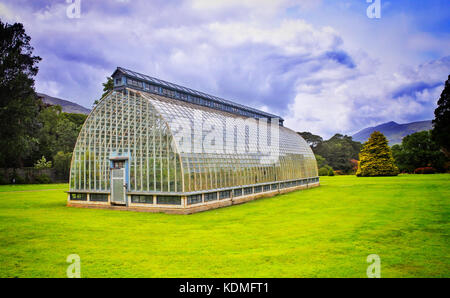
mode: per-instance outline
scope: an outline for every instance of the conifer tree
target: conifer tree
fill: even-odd
[[[435,118],[433,121],[433,125],[432,136],[434,141],[441,146],[442,150],[447,157],[450,157],[450,76],[449,74],[448,79],[445,83],[445,87],[441,94],[440,98],[438,101],[438,106],[435,111]]]
[[[38,72],[38,64],[41,58],[37,56],[33,56],[33,48],[30,43],[31,39],[25,32],[23,25],[19,23],[12,24],[4,23],[0,19],[0,167],[22,167],[37,143],[36,135],[39,128],[39,124],[37,118],[39,111],[37,96],[34,89],[34,78]]]
[[[356,175],[360,177],[377,176],[394,176],[398,175],[398,169],[395,164],[393,156],[391,151],[388,145],[388,141],[384,135],[380,132],[374,131],[371,135],[368,141],[364,143],[359,155],[360,160],[358,168]]]

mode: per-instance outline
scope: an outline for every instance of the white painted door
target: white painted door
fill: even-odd
[[[111,169],[111,202],[115,204],[121,204],[125,205],[126,203],[126,196],[125,175],[125,168],[115,168]]]

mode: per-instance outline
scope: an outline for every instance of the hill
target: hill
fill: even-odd
[[[37,93],[38,97],[41,98],[44,103],[51,105],[60,105],[62,108],[63,112],[72,113],[86,114],[86,115],[90,113],[90,109],[88,109],[82,106],[67,100],[62,99],[50,96],[46,94],[41,93]]]
[[[381,124],[377,126],[373,127],[369,127],[362,130],[352,136],[354,141],[366,142],[370,135],[374,131],[378,131],[382,133],[386,136],[389,141],[390,146],[401,143],[402,139],[406,136],[416,132],[432,129],[432,120],[428,120],[424,121],[413,122],[404,124],[399,124],[393,121]]]

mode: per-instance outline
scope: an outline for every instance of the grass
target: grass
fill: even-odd
[[[365,258],[370,254],[378,254],[381,259],[381,277],[450,277],[449,241],[450,199],[450,174],[436,175],[403,175],[396,177],[370,178],[357,178],[353,176],[324,177],[320,188],[296,192],[234,206],[191,215],[172,215],[65,207],[67,185],[44,185],[0,186],[0,277],[65,277],[67,266],[66,259],[69,254],[78,254],[81,258],[81,277],[365,277],[368,264]]]

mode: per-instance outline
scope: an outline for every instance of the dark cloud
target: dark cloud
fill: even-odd
[[[337,62],[350,68],[355,68],[356,66],[353,60],[348,53],[347,53],[343,51],[330,51],[325,54],[325,56],[328,58]]]
[[[421,81],[417,82],[414,82],[410,84],[405,85],[398,88],[392,93],[392,98],[397,98],[405,96],[411,96],[415,97],[416,94],[428,89],[433,89],[439,86],[443,85],[443,82],[439,81],[438,82],[428,83]]]

